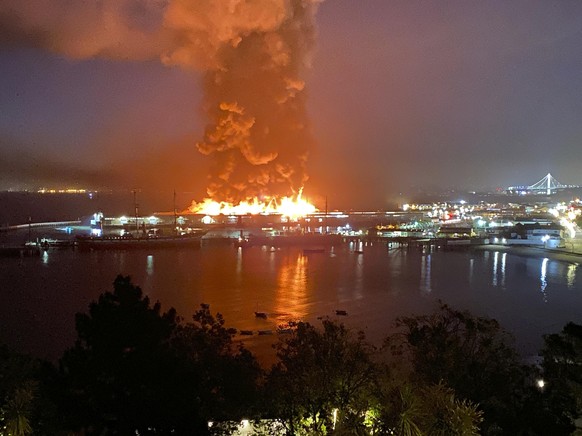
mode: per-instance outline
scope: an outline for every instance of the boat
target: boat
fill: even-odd
[[[259,330],[258,333],[258,335],[272,335],[273,333],[273,331],[271,330]]]
[[[346,310],[335,310],[336,315],[341,316],[347,316],[348,314]]]
[[[150,235],[134,237],[130,234],[121,236],[77,236],[76,241],[79,249],[92,250],[97,250],[101,249],[108,250],[149,249],[158,248],[170,248],[193,247],[200,246],[201,238],[207,232],[203,230],[198,230],[181,235],[162,236]]]
[[[255,317],[258,318],[266,319],[267,318],[267,314],[268,313],[264,312],[255,311]]]
[[[101,220],[97,224],[98,237],[94,235],[86,236],[77,236],[76,239],[77,246],[82,250],[118,250],[141,249],[170,248],[195,247],[200,247],[201,239],[207,232],[207,230],[197,228],[193,229],[190,228],[185,231],[178,232],[176,206],[176,194],[174,191],[174,233],[170,235],[163,235],[155,229],[150,229],[147,233],[144,222],[140,231],[138,224],[138,205],[136,199],[137,190],[133,190],[136,225],[135,233],[129,232],[118,235],[103,235],[103,228],[102,213]]]
[[[253,331],[251,330],[240,330],[240,335],[251,336],[253,335]]]
[[[59,249],[68,248],[72,248],[76,245],[75,240],[71,239],[61,239],[43,238],[38,242],[43,250],[47,250],[50,248],[55,248]]]
[[[0,246],[0,257],[26,257],[39,256],[41,253],[40,246],[30,245],[26,245],[16,246]]]
[[[324,247],[330,247],[342,243],[343,239],[341,235],[332,234],[324,235],[311,233],[305,234],[286,234],[274,236],[262,235],[251,235],[244,237],[242,234],[234,243],[235,247],[240,247],[244,248],[256,246],[279,247],[297,246],[302,247],[307,247],[306,249],[323,250],[318,252],[325,252]]]
[[[306,255],[310,254],[323,253],[325,252],[325,248],[320,248],[304,248],[303,250],[303,254]]]

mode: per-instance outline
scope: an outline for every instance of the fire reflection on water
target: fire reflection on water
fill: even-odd
[[[421,262],[420,285],[420,290],[425,293],[429,293],[432,291],[431,282],[431,254],[427,254],[422,256]]]
[[[298,253],[293,256],[285,257],[283,263],[279,265],[279,269],[277,279],[277,286],[275,306],[276,312],[282,321],[295,321],[304,319],[307,315],[307,274],[309,257]]]
[[[239,283],[241,282],[242,267],[243,251],[242,247],[238,247],[237,249],[236,264],[236,273],[235,275]]]

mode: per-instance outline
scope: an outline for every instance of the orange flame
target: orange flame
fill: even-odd
[[[264,214],[262,215],[274,214],[281,215],[290,218],[299,218],[318,211],[316,207],[305,200],[301,198],[301,190],[296,198],[290,197],[283,197],[279,199],[272,197],[262,201],[257,198],[246,201],[242,201],[237,205],[227,202],[218,202],[209,198],[204,199],[201,203],[193,202],[189,208],[190,212],[197,214],[203,214],[212,216],[223,215],[245,215],[249,214],[253,215]]]

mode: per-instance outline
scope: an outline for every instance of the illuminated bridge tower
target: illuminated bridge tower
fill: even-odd
[[[555,192],[559,189],[567,188],[567,186],[563,185],[559,182],[549,173],[547,175],[537,182],[532,185],[528,186],[527,189],[535,192],[546,191],[546,195],[550,195]]]

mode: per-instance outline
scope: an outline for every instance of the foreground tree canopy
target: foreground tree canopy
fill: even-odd
[[[159,302],[152,306],[139,287],[133,285],[128,276],[115,279],[113,292],[103,294],[96,303],[91,304],[88,314],[77,314],[77,329],[79,338],[74,347],[66,352],[61,361],[60,370],[68,392],[61,415],[67,416],[70,427],[75,430],[99,434],[106,431],[122,434],[171,434],[199,434],[207,431],[207,422],[211,419],[241,418],[253,401],[259,367],[252,355],[242,348],[235,348],[232,339],[233,333],[225,329],[222,316],[213,317],[206,307],[195,313],[192,322],[184,323],[172,309],[162,314]]]
[[[226,328],[224,319],[204,305],[187,321],[179,317],[173,309],[163,312],[159,301],[153,304],[128,277],[117,276],[112,291],[103,294],[75,319],[78,337],[73,347],[66,351],[57,366],[14,353],[0,346],[0,435],[120,435],[139,434],[174,435],[233,434],[244,418],[254,423],[255,434],[318,435],[568,435],[575,429],[573,423],[582,408],[582,326],[570,324],[559,334],[546,336],[542,369],[523,365],[508,336],[497,322],[442,305],[433,314],[400,318],[396,324],[397,329],[380,348],[369,343],[364,336],[332,320],[323,320],[320,327],[300,322],[292,334],[275,344],[276,362],[268,371],[260,367],[255,357],[234,339],[235,330]],[[546,381],[540,389],[541,376]]]
[[[549,408],[536,383],[542,376],[537,368],[524,365],[511,343],[511,336],[501,328],[497,321],[472,315],[468,312],[455,310],[442,304],[439,310],[429,315],[402,318],[397,321],[399,332],[387,338],[386,345],[391,354],[390,364],[393,370],[402,373],[403,377],[421,385],[444,382],[460,397],[479,405],[479,410],[483,412],[482,434],[500,434],[514,435],[525,434],[570,434],[574,429],[572,421],[564,422],[553,408]]]

